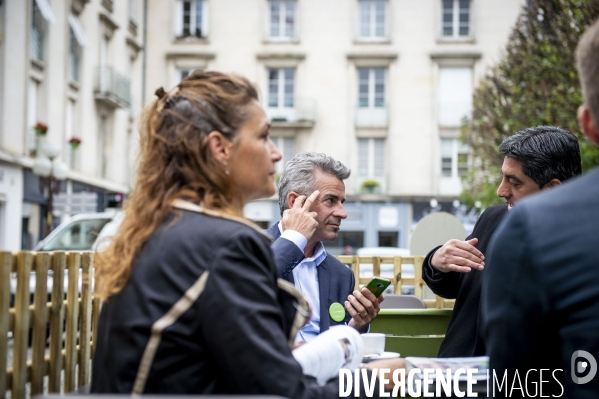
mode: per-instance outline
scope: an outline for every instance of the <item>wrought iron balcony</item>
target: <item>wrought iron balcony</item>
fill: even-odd
[[[120,75],[111,68],[106,66],[103,66],[96,68],[94,91],[94,95],[97,100],[112,108],[127,108],[130,104],[130,80]]]

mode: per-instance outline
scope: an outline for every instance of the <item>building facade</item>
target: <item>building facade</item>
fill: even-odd
[[[83,211],[101,211],[110,204],[110,200],[128,192],[132,167],[130,152],[136,139],[133,133],[135,116],[141,107],[142,73],[141,63],[143,7],[141,0],[114,1],[110,0],[1,0],[0,5],[0,249],[13,251],[31,248],[47,234],[47,222],[54,226],[66,216]],[[52,217],[48,218],[50,178],[42,176],[51,172],[51,176],[65,178],[57,185],[53,198]]]
[[[300,151],[325,152],[352,168],[352,175],[346,182],[348,220],[343,222],[339,240],[327,248],[338,253],[345,246],[407,246],[412,223],[434,208],[465,212],[457,200],[461,191],[460,177],[466,173],[470,165],[469,150],[459,140],[461,120],[471,112],[473,89],[490,65],[497,62],[523,4],[522,0],[240,0],[148,0],[147,87],[171,87],[194,69],[211,69],[241,73],[256,83],[261,92],[261,101],[271,121],[271,135],[283,154],[278,171],[282,171],[286,161]],[[279,220],[279,211],[274,198],[248,205],[246,215],[266,225]]]

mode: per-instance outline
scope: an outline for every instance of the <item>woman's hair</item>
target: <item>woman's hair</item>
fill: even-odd
[[[243,107],[257,99],[257,90],[247,79],[236,75],[213,72],[196,71],[167,93],[160,89],[156,93],[160,98],[147,107],[142,114],[139,162],[136,186],[126,202],[124,221],[110,246],[96,257],[96,293],[103,298],[121,291],[127,283],[133,261],[149,237],[162,225],[169,214],[174,213],[170,203],[175,199],[182,198],[199,203],[204,207],[239,216],[241,207],[241,196],[235,189],[223,165],[212,156],[207,144],[207,137],[210,132],[218,131],[232,142],[240,126],[248,119]]]

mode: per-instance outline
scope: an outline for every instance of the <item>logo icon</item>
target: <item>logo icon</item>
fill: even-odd
[[[573,353],[571,359],[571,372],[572,378],[574,383],[579,384],[585,384],[591,381],[595,376],[597,372],[597,363],[595,358],[590,353],[583,350],[578,350]],[[588,369],[588,374],[583,377],[578,377],[578,375],[583,373]],[[579,359],[580,358],[584,359],[584,361]]]

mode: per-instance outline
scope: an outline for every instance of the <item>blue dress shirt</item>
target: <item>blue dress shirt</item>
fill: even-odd
[[[309,321],[305,326],[301,328],[296,336],[295,341],[298,342],[303,341],[308,342],[320,333],[320,301],[318,271],[317,267],[323,262],[327,255],[323,245],[320,241],[316,246],[313,257],[305,258],[292,270],[295,286],[311,304],[311,316]],[[307,239],[299,232],[292,230],[287,230],[281,233],[281,237],[290,240],[295,244],[303,251],[307,243]],[[279,221],[279,230],[282,231],[281,223]]]

